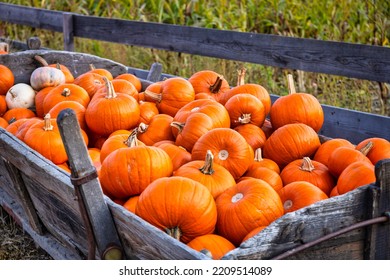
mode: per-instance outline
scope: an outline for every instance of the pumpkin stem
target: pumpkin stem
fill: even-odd
[[[179,227],[175,227],[171,229],[167,228],[165,230],[166,233],[172,237],[178,240],[180,240],[182,234],[181,231]]]
[[[262,155],[262,150],[261,148],[257,148],[255,151],[254,157],[254,161],[259,162],[263,160]]]
[[[107,92],[106,96],[104,97],[108,99],[116,98],[117,96],[116,92],[115,91],[113,85],[109,79],[107,77],[103,76],[103,80],[104,80]]]
[[[14,117],[12,117],[8,122],[8,124],[10,124],[14,123],[17,119]]]
[[[291,74],[287,74],[287,78],[288,86],[289,94],[293,94],[297,92],[296,91],[294,83],[293,75]]]
[[[9,44],[4,42],[1,42],[0,45],[0,51],[7,52],[8,54],[9,50]]]
[[[293,205],[293,202],[290,200],[286,200],[283,205],[284,209],[286,210],[290,209]]]
[[[8,92],[11,94],[12,98],[14,98],[18,95],[14,95],[16,94],[14,93],[12,87],[11,90],[10,88]]]
[[[125,144],[129,147],[137,147],[138,145],[137,137],[138,131],[137,127],[136,129],[135,129],[131,132],[129,136],[124,143]]]
[[[96,69],[95,65],[91,63],[92,64],[89,64],[90,71],[91,70],[95,70]]]
[[[310,158],[308,157],[303,157],[303,161],[301,167],[300,165],[300,170],[304,171],[311,172],[314,170],[315,170],[315,168]]]
[[[175,122],[171,122],[170,126],[175,128],[178,129],[179,132],[177,133],[181,133],[185,125],[185,123],[181,123],[177,122],[173,121]]]
[[[44,118],[44,125],[43,129],[46,131],[50,131],[53,130],[53,125],[51,123],[51,117],[49,113],[45,115]]]
[[[208,149],[206,155],[205,159],[205,163],[204,166],[199,169],[203,174],[207,175],[211,175],[215,172],[213,168],[213,161],[214,157],[211,151],[209,150]]]
[[[239,70],[238,69],[238,73],[237,86],[243,85],[245,84],[245,80],[246,70],[244,67],[242,68]]]
[[[48,66],[49,65],[47,61],[42,57],[38,55],[35,55],[34,58],[36,60],[44,66]]]
[[[56,68],[59,70],[61,70],[61,66],[59,62],[56,63]]]
[[[222,85],[223,80],[223,76],[218,76],[214,84],[210,86],[210,92],[215,94],[218,93]]]
[[[373,148],[374,144],[372,141],[369,141],[367,144],[362,147],[359,151],[365,155],[366,157],[367,155],[371,150]]]
[[[150,98],[159,103],[161,102],[162,98],[162,94],[155,93],[149,90],[145,90],[144,93],[146,96]]]
[[[244,114],[239,117],[237,122],[239,122],[241,124],[246,124],[250,123],[251,119],[251,115],[250,113],[248,114]]]
[[[61,94],[62,96],[66,97],[70,96],[71,92],[69,88],[64,88]]]
[[[137,132],[140,133],[145,133],[147,130],[149,126],[150,125],[144,124],[146,123],[141,122],[137,128]]]

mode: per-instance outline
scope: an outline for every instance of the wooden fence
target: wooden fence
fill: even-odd
[[[283,36],[220,30],[155,23],[106,18],[82,15],[9,4],[0,3],[0,21],[63,33],[64,41],[64,50],[74,51],[74,37],[79,37],[164,50],[252,63],[297,70],[335,75],[380,82],[390,83],[390,48],[377,46],[287,37]],[[323,106],[327,118],[323,127],[321,133],[330,137],[343,137],[353,142],[357,142],[367,137],[378,136],[390,139],[390,118],[327,106]],[[278,96],[272,96],[274,101]],[[355,131],[360,131],[358,136]]]

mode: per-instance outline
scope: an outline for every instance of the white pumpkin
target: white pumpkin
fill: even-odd
[[[5,98],[7,105],[9,109],[16,108],[29,108],[34,107],[35,103],[35,97],[36,93],[33,88],[29,85],[24,83],[17,83],[9,89],[7,93]]]

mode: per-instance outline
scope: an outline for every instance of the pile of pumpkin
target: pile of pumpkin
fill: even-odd
[[[74,77],[65,65],[49,64],[40,57],[35,57],[43,64],[31,74],[30,84],[14,84],[13,72],[6,65],[0,65],[0,125],[4,128],[58,166],[70,172],[67,162],[67,156],[57,127],[56,118],[61,110],[68,108],[75,110],[92,162],[98,171],[103,192],[114,201],[194,249],[208,254],[216,260],[285,214],[333,196],[344,194],[358,187],[375,181],[374,165],[379,159],[390,158],[390,142],[381,138],[369,138],[356,145],[344,139],[331,139],[322,143],[318,134],[324,120],[322,108],[315,96],[305,93],[296,93],[291,76],[289,76],[290,93],[271,104],[270,95],[264,87],[255,83],[245,83],[245,70],[239,71],[237,84],[232,86],[219,74],[211,70],[203,70],[195,73],[188,79],[174,77],[153,83],[143,90],[139,78],[128,73],[114,77],[105,69],[91,67],[90,71]]]

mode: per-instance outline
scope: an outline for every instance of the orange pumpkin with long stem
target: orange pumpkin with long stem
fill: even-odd
[[[224,92],[228,91],[230,88],[229,84],[223,76],[214,71],[210,70],[202,70],[194,73],[188,80],[192,85],[194,89],[196,94],[202,93],[208,95],[214,99],[214,100],[219,101]]]
[[[371,137],[362,141],[357,144],[356,149],[359,150],[364,149],[367,145],[371,145],[370,142],[372,143],[372,146],[366,155],[371,161],[374,165],[379,161],[388,158],[390,158],[390,142],[387,140],[383,138],[377,137]]]
[[[148,124],[141,123],[136,128],[138,133],[137,135],[138,139],[147,145],[152,145],[160,141],[165,140],[175,140],[172,132],[171,125],[173,118],[172,116],[165,114],[158,114],[153,116]]]

